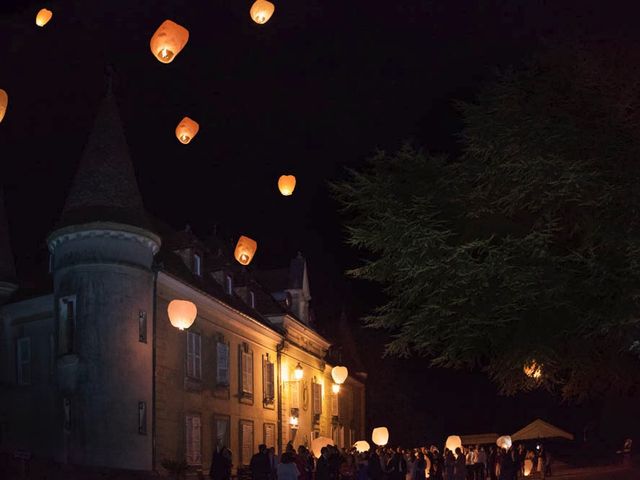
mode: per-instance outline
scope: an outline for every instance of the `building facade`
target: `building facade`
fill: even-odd
[[[336,445],[346,448],[364,437],[365,374],[353,371],[337,395],[332,389],[330,343],[314,329],[310,307],[311,298],[306,260],[299,254],[286,269],[262,272],[246,269],[234,261],[228,248],[218,239],[202,242],[188,230],[177,232],[150,218],[144,210],[114,97],[110,92],[102,103],[59,223],[49,236],[51,288],[47,292],[27,298],[18,290],[5,216],[0,204],[0,451],[25,450],[36,456],[73,464],[165,472],[161,465],[165,460],[186,461],[194,471],[208,468],[213,450],[223,444],[232,450],[234,467],[246,465],[261,442],[280,451],[289,443],[309,446],[318,435],[333,438]],[[174,329],[168,318],[167,306],[174,299],[190,300],[198,307],[197,321],[187,330]]]

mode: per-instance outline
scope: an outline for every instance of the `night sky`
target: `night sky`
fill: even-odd
[[[342,272],[357,262],[360,255],[345,246],[340,217],[326,185],[342,177],[346,166],[356,167],[377,149],[395,149],[406,139],[433,151],[456,152],[460,122],[452,101],[471,98],[497,68],[520,64],[537,52],[568,40],[597,42],[599,38],[613,38],[627,45],[639,43],[636,1],[552,0],[368,0],[273,0],[277,10],[267,25],[255,25],[248,16],[251,0],[135,0],[31,2],[2,0],[0,7],[0,86],[10,94],[9,109],[0,129],[0,186],[4,187],[18,274],[24,284],[46,267],[46,235],[58,219],[105,87],[105,65],[114,65],[114,86],[145,206],[150,213],[179,229],[189,223],[196,234],[205,237],[216,230],[231,239],[243,233],[259,240],[256,267],[284,266],[299,249],[307,257],[311,274],[311,286],[320,328],[330,336],[343,304],[353,324],[379,301],[377,289],[346,280]],[[369,396],[392,384],[395,397],[370,398],[369,421],[392,425],[392,441],[439,441],[442,434],[516,429],[539,415],[572,430],[598,405],[550,407],[558,401],[538,392],[509,399],[496,397],[494,388],[480,375],[427,370],[425,361],[382,361],[370,352],[380,352],[384,335],[358,332],[356,340],[366,347],[365,365],[370,374]],[[149,38],[167,17],[190,29],[189,43],[172,64],[162,65],[150,53]],[[190,145],[181,145],[174,136],[175,126],[186,115],[200,122],[200,132]],[[279,174],[294,173],[299,181],[293,197],[281,197],[275,185]],[[44,28],[34,26],[35,12],[44,5],[54,12],[53,20]],[[386,405],[399,401],[410,407],[388,413]]]

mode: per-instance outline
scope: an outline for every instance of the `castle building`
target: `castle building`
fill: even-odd
[[[46,240],[50,253],[51,292],[27,298],[20,295],[10,246],[7,219],[0,203],[0,451],[22,450],[63,463],[167,473],[161,466],[163,460],[185,461],[196,471],[209,469],[212,451],[223,444],[232,450],[234,467],[246,465],[261,442],[281,452],[288,442],[309,446],[316,436],[330,437],[342,448],[364,438],[365,374],[352,371],[337,395],[332,391],[330,342],[315,330],[310,307],[311,298],[306,260],[299,254],[286,269],[260,272],[239,266],[219,239],[203,242],[187,229],[178,233],[146,215],[114,96],[109,92],[102,102],[60,219]],[[176,329],[170,323],[166,307],[172,299],[190,300],[199,310],[195,323],[187,330]]]

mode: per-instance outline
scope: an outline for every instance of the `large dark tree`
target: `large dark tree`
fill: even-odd
[[[394,154],[378,152],[362,170],[350,171],[349,178],[333,187],[345,211],[349,243],[363,251],[369,259],[350,274],[384,285],[386,295],[378,309],[366,320],[370,326],[392,331],[388,354],[417,354],[429,357],[436,366],[484,368],[506,394],[541,386],[560,391],[565,398],[579,397],[614,386],[625,389],[638,384],[640,373],[638,358],[640,267],[640,77],[631,67],[639,62],[616,53],[596,57],[579,49],[544,55],[520,69],[504,72],[472,102],[459,105],[465,125],[461,136],[463,154],[454,158],[437,156],[406,146]],[[526,376],[523,367],[536,365]]]

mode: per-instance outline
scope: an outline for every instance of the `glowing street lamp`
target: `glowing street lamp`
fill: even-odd
[[[340,391],[340,385],[335,383],[333,384],[332,385],[332,390],[334,394],[338,394]]]
[[[299,381],[302,380],[304,375],[303,368],[299,362],[295,368],[294,372],[294,376],[295,380]]]

